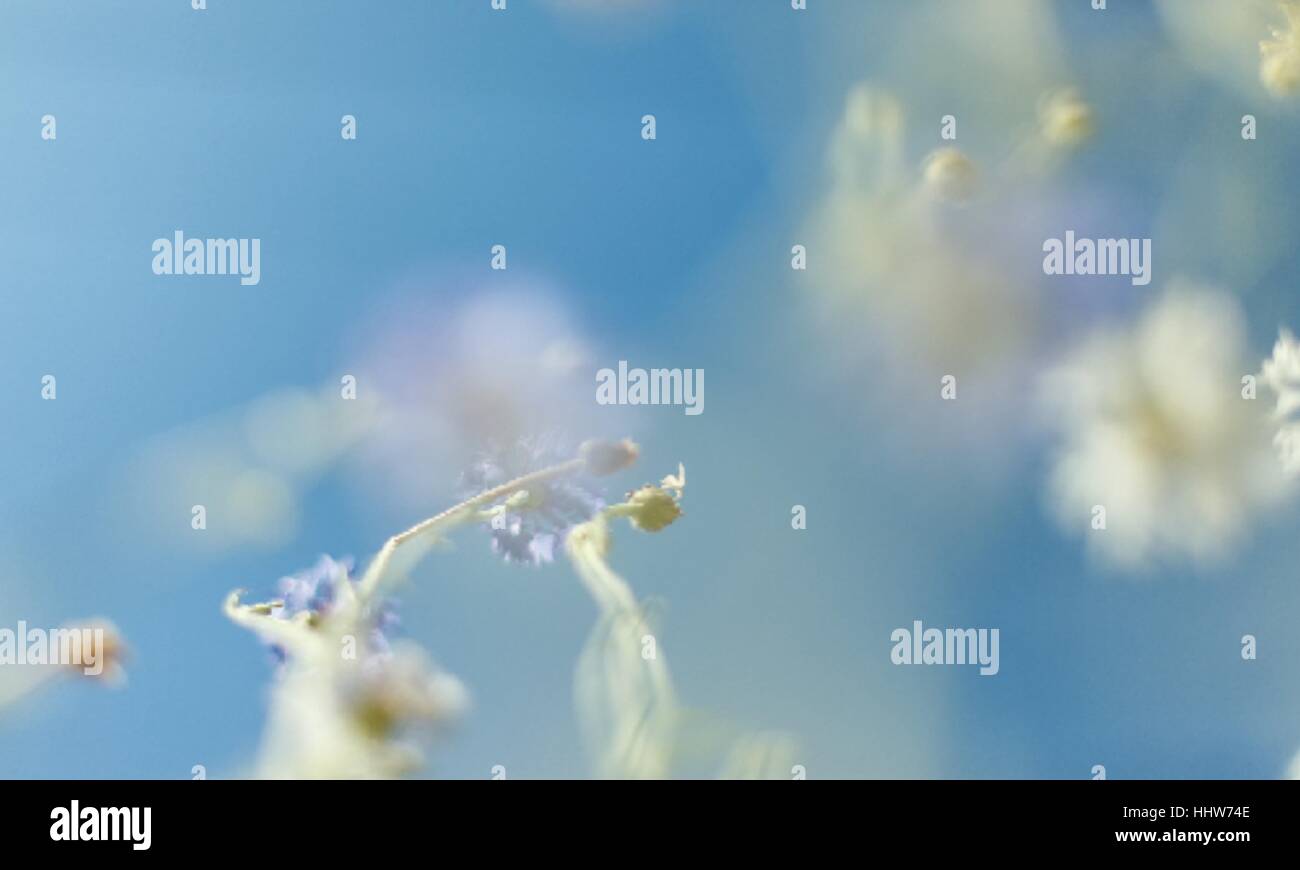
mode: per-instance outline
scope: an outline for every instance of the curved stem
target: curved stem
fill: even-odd
[[[517,491],[525,489],[532,485],[579,471],[586,462],[581,458],[576,458],[519,477],[472,497],[389,538],[368,567],[359,584],[358,594],[364,600],[368,600],[378,588],[384,578],[392,556],[399,546],[443,528],[450,528],[472,518],[477,510]]]

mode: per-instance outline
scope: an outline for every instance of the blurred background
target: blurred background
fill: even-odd
[[[259,746],[271,673],[266,650],[219,611],[234,587],[260,598],[323,553],[366,560],[388,536],[456,501],[461,471],[488,439],[560,425],[570,439],[632,435],[642,460],[610,484],[611,497],[686,465],[685,518],[655,537],[618,529],[612,563],[661,613],[660,639],[684,702],[739,724],[793,734],[809,777],[984,777],[1119,778],[1282,776],[1300,745],[1300,546],[1291,499],[1240,517],[1241,530],[1214,560],[1172,550],[1135,567],[1115,564],[1060,522],[1048,482],[1060,441],[1036,402],[1042,375],[1096,331],[1131,329],[1176,277],[1217,288],[1240,311],[1246,375],[1269,355],[1280,325],[1297,328],[1297,105],[1260,82],[1258,42],[1287,20],[1274,2],[1071,3],[811,0],[802,12],[785,0],[515,0],[347,2],[72,2],[49,0],[0,7],[0,563],[0,626],[52,626],[91,615],[113,619],[132,650],[121,689],[68,681],[0,710],[0,777],[28,778],[240,776]],[[486,532],[470,528],[422,563],[399,593],[402,629],[466,684],[474,706],[455,731],[428,753],[427,776],[485,778],[503,764],[514,778],[588,775],[572,703],[573,666],[596,612],[567,565],[508,566],[491,553]],[[1153,283],[1043,277],[1041,242],[1068,229],[1096,237],[1153,238]],[[891,665],[889,632],[918,618],[928,626],[1000,628],[1001,673]],[[595,405],[594,372],[618,363],[705,370],[705,413]],[[152,241],[180,229],[192,237],[260,237],[262,281],[152,275]],[[950,215],[918,203],[927,153],[956,145],[978,171],[979,196]],[[1058,160],[1043,133],[1043,98],[1072,87],[1090,107],[1091,133]],[[958,401],[939,401],[941,375],[958,377]],[[207,506],[208,530],[191,530],[191,505]],[[494,244],[508,247],[508,270],[489,268]],[[57,141],[39,137],[42,115],[57,116]],[[1242,635],[1258,637],[1258,660],[1241,659]],[[344,376],[357,377],[357,401],[338,400]],[[941,116],[957,118],[957,140],[940,140]],[[904,251],[903,265],[872,260],[879,248]],[[808,247],[808,269],[790,269],[794,244]],[[57,376],[57,401],[41,400],[43,375]],[[342,115],[357,117],[356,141],[339,137]],[[1258,138],[1241,139],[1242,115],[1257,117]],[[807,530],[791,529],[792,506],[807,507]],[[656,115],[657,139],[641,139],[644,114]]]

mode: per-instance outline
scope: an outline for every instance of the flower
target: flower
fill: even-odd
[[[1284,489],[1269,447],[1266,419],[1241,393],[1244,326],[1236,302],[1219,293],[1190,287],[1166,294],[1148,310],[1133,329],[1098,332],[1044,378],[1044,403],[1061,432],[1062,444],[1051,473],[1050,489],[1060,521],[1068,528],[1089,529],[1091,544],[1112,562],[1131,568],[1163,556],[1213,557],[1222,553],[1241,533],[1252,510],[1275,501]]]
[[[421,756],[415,745],[405,739],[408,735],[436,733],[465,711],[468,695],[460,680],[438,669],[419,648],[404,642],[395,645],[392,655],[350,661],[339,656],[336,649],[321,646],[321,654],[291,664],[284,677],[272,687],[268,724],[256,771],[262,778],[391,778],[412,773],[421,765]]]
[[[438,731],[466,709],[468,694],[457,678],[437,668],[419,648],[408,641],[389,642],[388,635],[396,619],[388,602],[366,594],[370,590],[350,578],[349,561],[322,556],[312,568],[280,580],[285,599],[244,606],[235,592],[227,599],[225,612],[234,621],[255,631],[277,652],[281,663],[271,690],[270,714],[256,773],[265,778],[390,778],[416,771],[422,760],[417,748],[404,738]]]
[[[350,713],[365,731],[376,738],[387,738],[408,724],[436,725],[461,715],[468,706],[468,692],[457,678],[436,668],[418,646],[400,641],[388,654],[367,660],[361,669],[349,672],[341,687]]]
[[[1285,28],[1271,27],[1273,39],[1260,41],[1260,80],[1275,97],[1291,96],[1300,90],[1300,4],[1286,0],[1279,4],[1286,19]]]
[[[339,586],[344,583],[355,583],[357,579],[352,576],[353,561],[349,556],[338,560],[323,554],[313,567],[281,579],[278,584],[281,598],[267,605],[267,615],[280,620],[304,619],[310,624],[314,624],[329,613],[338,593]],[[377,655],[388,652],[388,636],[400,621],[391,602],[384,602],[379,605],[368,638],[371,651]],[[268,643],[269,648],[276,663],[283,665],[288,657],[287,651],[279,643]]]
[[[336,585],[346,580],[352,568],[351,559],[335,560],[327,555],[322,555],[313,567],[281,579],[278,584],[282,598],[278,607],[272,607],[272,615],[278,618],[288,618],[302,612],[319,615],[326,612],[333,600]]]
[[[586,480],[583,471],[556,476],[514,493],[499,504],[480,513],[490,528],[493,550],[508,562],[537,565],[553,561],[556,543],[562,540],[572,527],[591,518],[604,506],[604,499]],[[462,486],[470,495],[490,489],[532,472],[561,463],[572,454],[557,449],[555,438],[523,438],[507,448],[482,456],[462,476]],[[615,447],[593,444],[584,449],[584,470],[603,472],[630,461],[627,454],[635,457],[635,446],[626,441],[621,457]]]
[[[1278,397],[1273,417],[1282,423],[1274,438],[1274,443],[1280,454],[1284,470],[1290,474],[1300,473],[1300,420],[1296,417],[1300,408],[1300,345],[1289,331],[1283,330],[1275,345],[1272,357],[1264,362],[1261,377]]]

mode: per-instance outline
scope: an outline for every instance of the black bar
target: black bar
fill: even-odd
[[[982,781],[832,781],[774,784],[679,782],[633,784],[520,781],[488,782],[21,781],[6,783],[0,842],[46,855],[106,853],[192,857],[275,855],[332,858],[381,845],[385,860],[427,862],[452,850],[566,841],[639,853],[649,839],[663,846],[685,846],[700,837],[748,850],[793,846],[797,842],[847,846],[869,854],[896,846],[921,845],[927,857],[946,853],[1052,855],[1137,853],[1178,858],[1201,852],[1226,860],[1249,851],[1293,846],[1300,786],[1282,782],[1238,781]],[[87,808],[149,808],[149,849],[135,849],[136,826],[115,841],[54,840],[51,833],[74,800],[86,825]],[[114,818],[92,811],[96,823]]]

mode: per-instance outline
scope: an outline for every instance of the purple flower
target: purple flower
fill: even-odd
[[[588,482],[586,475],[576,473],[542,482],[528,489],[528,505],[516,509],[500,506],[500,511],[487,522],[491,534],[493,550],[508,562],[537,565],[553,561],[556,546],[573,526],[590,519],[604,506],[604,501],[597,489]],[[468,497],[534,471],[565,461],[574,454],[557,449],[554,439],[522,439],[511,447],[481,457],[462,476],[461,483]]]
[[[304,612],[316,617],[327,615],[333,604],[338,586],[341,582],[360,582],[352,572],[354,564],[350,557],[336,560],[328,555],[322,555],[313,567],[281,579],[278,584],[282,605],[272,608],[270,615],[277,619],[289,619]],[[389,650],[389,635],[400,622],[392,602],[383,602],[374,617],[372,630],[368,638],[370,652],[385,656]],[[281,666],[287,659],[287,651],[278,644],[270,644],[270,650],[275,663]]]
[[[333,601],[337,584],[350,575],[353,565],[351,559],[347,558],[337,561],[327,555],[322,555],[312,568],[281,579],[278,584],[283,606],[272,610],[272,615],[277,618],[290,618],[302,612],[308,612],[317,615],[327,613]]]

